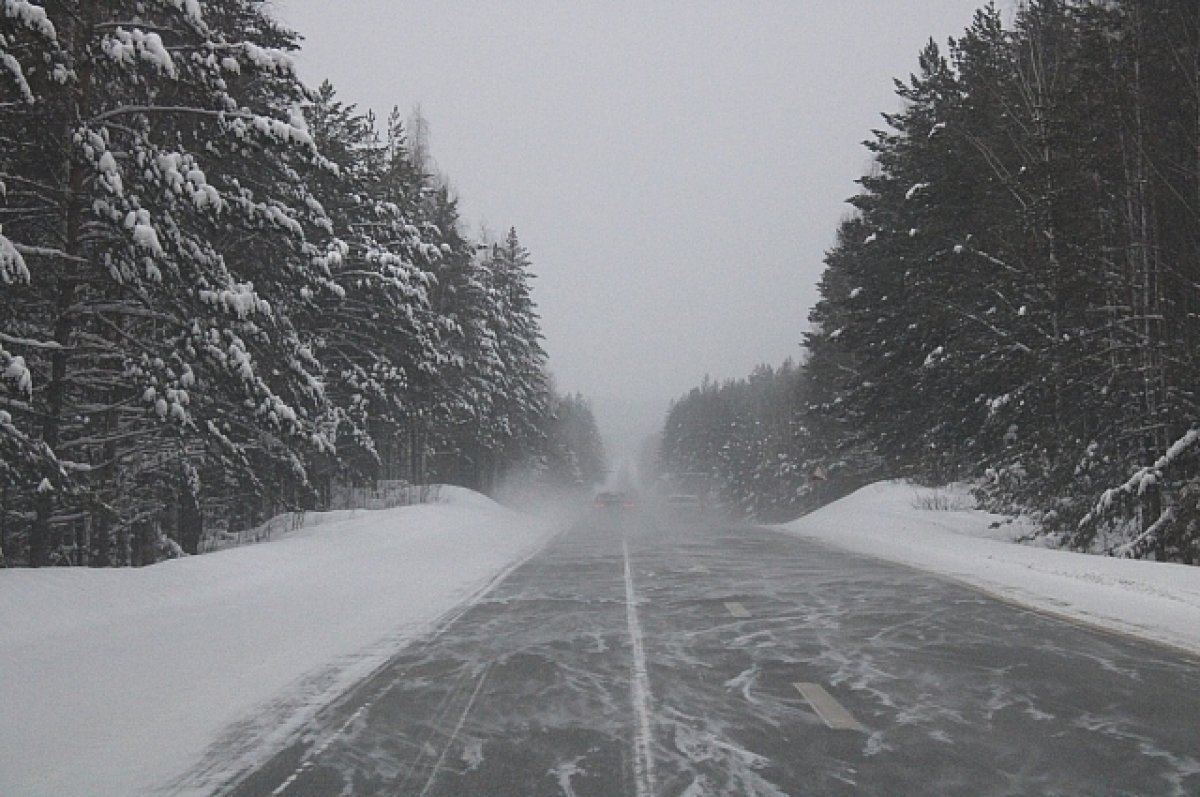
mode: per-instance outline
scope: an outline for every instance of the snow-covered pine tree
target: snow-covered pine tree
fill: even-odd
[[[422,236],[437,233],[436,228],[421,230],[419,216],[422,179],[408,157],[401,130],[394,114],[386,136],[380,137],[373,118],[339,102],[330,83],[317,89],[315,102],[305,110],[310,129],[322,153],[340,168],[323,176],[317,191],[346,251],[331,273],[345,294],[318,302],[318,311],[306,321],[319,339],[318,356],[327,370],[327,392],[337,414],[339,457],[350,469],[349,478],[397,478],[402,474],[399,462],[419,408],[417,398],[421,382],[437,376],[441,358],[439,324],[430,307],[429,291],[434,279],[429,269],[440,259],[439,247]]]
[[[717,383],[707,380],[671,405],[660,444],[660,469],[672,477],[680,489],[706,491],[736,514],[774,522],[794,517],[814,498],[808,488],[809,472],[804,469],[806,439],[802,427],[802,372],[789,360],[777,369],[761,364],[746,378]]]
[[[504,386],[493,406],[493,415],[490,421],[498,477],[507,470],[536,460],[544,449],[549,390],[546,375],[546,356],[541,344],[540,320],[531,293],[532,265],[529,253],[520,242],[515,229],[510,229],[503,243],[494,245],[484,265],[489,279],[490,304],[489,326],[500,360]]]
[[[1196,424],[1196,196],[1200,196],[1200,156],[1195,148],[1200,102],[1194,78],[1200,71],[1200,21],[1193,6],[1167,0],[1150,3],[1043,0],[1020,5],[1009,30],[991,5],[981,10],[963,36],[952,42],[948,65],[927,47],[917,76],[897,87],[905,105],[869,143],[877,163],[854,202],[860,215],[844,223],[828,262],[809,340],[814,393],[824,412],[809,416],[846,445],[856,438],[885,456],[889,471],[933,478],[987,474],[986,496],[997,505],[1037,512],[1046,527],[1075,546],[1186,560],[1196,559],[1195,468],[1189,434]],[[1146,470],[1135,497],[1119,486],[1096,505],[1096,492]]]
[[[874,233],[859,215],[845,219],[838,227],[834,246],[825,254],[825,270],[818,285],[819,299],[809,313],[810,330],[804,335],[806,383],[800,398],[803,430],[803,468],[807,474],[820,474],[820,481],[851,488],[889,475],[878,454],[864,414],[870,407],[852,399],[852,392],[862,387],[864,379],[861,362],[864,358],[852,334],[863,321],[860,316],[871,311],[864,287],[871,266],[865,248],[876,241]]]
[[[76,499],[49,488],[20,496],[30,564],[58,562],[127,563],[157,558],[166,528],[189,549],[199,543],[201,472],[217,472],[277,495],[305,482],[302,451],[330,448],[331,441],[317,423],[327,411],[318,362],[290,315],[324,292],[339,292],[328,271],[340,251],[323,210],[306,187],[305,172],[326,167],[295,109],[307,98],[286,53],[295,37],[272,23],[256,0],[67,2],[48,6],[5,0],[0,45],[22,68],[1,81],[0,179],[6,186],[3,222],[6,282],[2,298],[8,356],[24,358],[33,384],[24,406],[12,405],[11,426],[58,457],[88,489]]]
[[[1111,405],[1106,427],[1091,440],[1079,468],[1088,474],[1092,493],[1109,486],[1070,536],[1074,545],[1134,556],[1200,563],[1200,494],[1194,436],[1200,405],[1197,399],[1198,281],[1200,156],[1195,143],[1200,134],[1200,17],[1194,4],[1177,0],[1090,4],[1076,11],[1091,81],[1107,88],[1091,111],[1105,123],[1093,133],[1103,182],[1098,186],[1106,206],[1107,247],[1103,253],[1109,272],[1107,355],[1098,371]]]
[[[565,487],[591,486],[602,482],[608,470],[604,447],[590,402],[580,394],[560,395],[553,392],[550,403],[550,413],[548,419],[545,479],[553,484]]]
[[[457,202],[446,185],[429,185],[424,193],[422,218],[436,230],[440,256],[433,270],[435,279],[431,289],[432,312],[439,331],[439,363],[436,374],[430,374],[415,385],[416,412],[409,422],[405,447],[411,473],[474,488],[479,488],[481,464],[472,443],[479,437],[480,419],[490,406],[489,377],[498,359],[482,335],[484,327],[479,318],[487,297],[479,277],[475,245],[461,233]]]

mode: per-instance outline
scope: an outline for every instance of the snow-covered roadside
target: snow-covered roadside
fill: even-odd
[[[544,545],[554,531],[554,524],[517,514],[466,490],[443,490],[443,504],[310,515],[305,527],[275,541],[133,570],[54,569],[0,571],[0,795],[129,795],[150,793],[193,765],[223,730],[274,703],[269,733],[283,736],[299,727],[320,705],[380,665],[392,652]]]
[[[877,557],[952,577],[1019,604],[1200,653],[1200,567],[1117,559],[1016,544],[1012,540],[1029,530],[1006,524],[993,528],[999,517],[965,507],[972,503],[963,491],[927,491],[899,481],[870,485],[848,497],[781,527],[786,532],[818,540],[849,551]]]

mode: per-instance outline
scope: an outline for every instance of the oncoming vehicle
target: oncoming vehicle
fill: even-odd
[[[593,505],[597,510],[606,511],[619,511],[632,509],[634,505],[632,498],[627,493],[611,491],[597,493],[593,501]]]

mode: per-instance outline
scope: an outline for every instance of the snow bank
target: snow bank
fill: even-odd
[[[511,512],[469,491],[446,489],[440,495],[441,503],[388,510],[309,514],[304,527],[273,542],[174,561],[139,570],[0,570],[0,795],[130,795],[150,792],[197,764],[202,754],[231,724],[269,713],[260,731],[282,739],[299,729],[320,705],[383,663],[407,640],[414,638],[544,545],[553,532],[550,524]]]
[[[898,481],[870,485],[844,499],[782,527],[783,531],[824,542],[855,553],[873,556],[951,577],[1016,603],[1200,654],[1200,567],[1109,558],[1017,544],[1013,541],[1030,529],[1004,523],[1002,518],[969,508],[973,503],[964,490],[928,491]]]

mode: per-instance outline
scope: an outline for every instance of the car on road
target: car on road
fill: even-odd
[[[605,491],[597,494],[593,501],[593,507],[599,511],[606,511],[615,512],[633,509],[635,504],[632,497],[628,493],[615,491]]]

